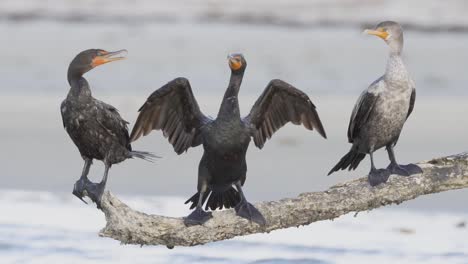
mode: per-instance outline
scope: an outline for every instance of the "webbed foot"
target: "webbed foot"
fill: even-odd
[[[98,209],[101,209],[101,202],[103,194],[105,189],[105,185],[102,183],[90,183],[92,184],[88,184],[86,188],[87,195],[92,201],[96,203]]]
[[[392,174],[394,174],[402,176],[408,176],[416,174],[419,174],[423,172],[421,168],[418,166],[414,164],[403,165],[399,165],[395,163],[391,163],[387,168]]]
[[[210,219],[212,218],[212,214],[213,213],[204,211],[202,208],[197,207],[193,212],[186,217],[184,219],[184,223],[186,226],[201,225],[202,225]]]
[[[399,166],[406,170],[409,174],[410,175],[418,174],[423,173],[423,171],[418,165],[414,164],[409,164],[405,165],[401,165]]]
[[[385,169],[373,169],[375,170],[371,170],[368,176],[368,180],[370,185],[373,187],[379,185],[379,184],[387,182],[388,179],[391,174],[389,170]]]
[[[408,171],[402,166],[395,163],[391,163],[387,168],[388,171],[392,174],[398,175],[401,176],[410,176],[410,172]]]
[[[84,191],[86,190],[88,185],[93,184],[89,179],[85,178],[80,178],[74,185],[74,187],[72,193],[74,195],[86,204],[88,204],[83,198],[85,195]]]
[[[262,214],[251,204],[245,201],[241,201],[238,205],[235,206],[235,210],[238,216],[239,216],[254,222],[262,226],[266,225],[266,221]]]

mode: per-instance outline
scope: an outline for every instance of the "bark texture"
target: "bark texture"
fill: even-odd
[[[325,191],[300,194],[297,198],[288,198],[277,201],[263,202],[255,204],[267,221],[267,225],[263,227],[236,216],[233,209],[213,212],[213,217],[203,226],[185,227],[182,219],[156,215],[150,215],[133,210],[110,193],[105,193],[102,202],[102,210],[105,214],[107,224],[105,228],[101,230],[100,236],[113,238],[125,244],[154,245],[164,245],[170,248],[177,246],[193,246],[250,234],[269,232],[273,230],[306,225],[317,221],[333,219],[351,212],[367,211],[376,208],[392,204],[398,204],[423,195],[468,187],[468,152],[456,155],[439,158],[419,163],[424,172],[410,177],[391,176],[387,183],[374,187],[369,186],[366,178],[361,178],[333,186]]]

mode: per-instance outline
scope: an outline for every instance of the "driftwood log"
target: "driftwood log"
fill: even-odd
[[[344,183],[336,185],[323,192],[302,193],[296,198],[283,199],[278,201],[262,202],[255,204],[267,221],[267,225],[263,227],[236,216],[233,209],[214,212],[213,217],[203,226],[185,227],[182,218],[177,218],[146,214],[132,209],[108,192],[105,193],[102,202],[102,210],[105,214],[107,224],[105,228],[101,230],[100,236],[113,238],[125,244],[154,245],[164,245],[170,248],[177,246],[193,246],[250,234],[268,232],[278,229],[307,225],[316,221],[333,219],[351,212],[367,211],[376,208],[392,204],[398,204],[423,195],[468,187],[468,153],[464,153],[419,163],[423,170],[422,174],[414,175],[409,177],[391,176],[387,183],[374,187],[369,186],[366,178],[361,178]]]

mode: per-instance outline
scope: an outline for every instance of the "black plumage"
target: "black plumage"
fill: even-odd
[[[77,147],[85,163],[81,177],[76,183],[74,187],[73,194],[82,199],[86,193],[100,207],[100,202],[107,180],[108,171],[112,165],[122,162],[126,159],[135,157],[145,159],[150,159],[156,157],[150,153],[132,150],[128,130],[128,123],[121,117],[116,108],[92,97],[90,87],[83,74],[100,65],[113,61],[119,60],[125,58],[117,56],[127,51],[110,52],[95,49],[91,49],[82,52],[76,56],[69,66],[68,73],[68,81],[71,87],[67,97],[61,104],[61,110],[63,125],[70,137]],[[93,159],[102,160],[105,165],[105,169],[103,180],[97,184],[91,182],[87,177]]]
[[[260,224],[265,224],[265,220],[258,210],[247,201],[242,191],[246,178],[247,166],[245,156],[252,137],[256,146],[262,148],[266,140],[270,138],[274,132],[289,122],[299,125],[303,124],[309,130],[316,129],[322,136],[326,137],[323,127],[313,104],[306,94],[281,80],[274,80],[270,82],[263,93],[254,105],[249,115],[242,119],[239,111],[238,94],[247,64],[242,54],[234,54],[229,57],[229,65],[231,69],[231,77],[216,119],[212,119],[202,114],[194,97],[188,80],[184,78],[178,78],[168,83],[151,94],[140,110],[136,123],[131,134],[132,141],[150,133],[153,129],[161,130],[173,146],[176,153],[181,154],[190,147],[203,145],[204,153],[199,165],[197,193],[185,202],[192,203],[191,209],[196,208],[185,220],[186,225],[201,224],[210,218],[211,214],[203,211],[202,206],[206,201],[206,208],[211,210],[234,207],[238,215]]]

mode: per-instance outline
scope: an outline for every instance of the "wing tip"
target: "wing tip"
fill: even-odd
[[[327,139],[327,136],[324,130],[323,133],[319,131],[319,134],[325,139]]]
[[[317,132],[325,139],[327,139],[327,136],[324,128],[320,120],[318,120],[318,123],[316,127]]]
[[[324,127],[318,114],[318,113],[314,107],[313,110],[313,114],[314,120],[311,122],[313,126],[317,131],[323,138],[327,139],[327,136]]]

